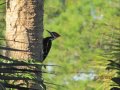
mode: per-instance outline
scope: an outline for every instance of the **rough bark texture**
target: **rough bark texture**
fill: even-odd
[[[21,60],[35,59],[38,60],[42,59],[42,42],[43,24],[43,0],[7,0],[6,13],[6,45],[10,48],[18,49],[19,50],[24,50],[22,51],[6,51],[6,56]]]

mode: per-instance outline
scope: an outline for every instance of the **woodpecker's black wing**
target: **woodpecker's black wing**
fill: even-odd
[[[51,38],[52,37],[47,37],[43,39],[43,61],[44,61],[48,54],[51,48],[52,43]]]

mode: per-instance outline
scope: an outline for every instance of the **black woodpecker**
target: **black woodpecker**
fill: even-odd
[[[49,37],[47,37],[43,39],[43,58],[42,63],[44,61],[48,54],[50,50],[52,45],[52,41],[57,38],[61,36],[59,34],[55,32],[51,32],[47,30],[48,32],[51,36]]]

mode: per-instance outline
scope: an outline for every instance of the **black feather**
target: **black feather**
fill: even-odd
[[[52,44],[52,42],[51,37],[46,37],[48,38],[44,38],[43,41],[43,61],[44,61],[48,54],[51,48]]]

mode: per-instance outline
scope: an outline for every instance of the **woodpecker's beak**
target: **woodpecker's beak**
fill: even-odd
[[[51,32],[48,30],[47,29],[48,34],[49,32],[50,34],[53,38],[54,39],[58,38],[59,37],[61,36],[59,34],[55,32]]]
[[[48,29],[47,31],[55,40],[55,37],[52,31],[51,33]]]
[[[48,30],[46,31],[52,36],[54,36],[53,33]]]
[[[47,32],[51,34],[51,33],[48,29]]]

